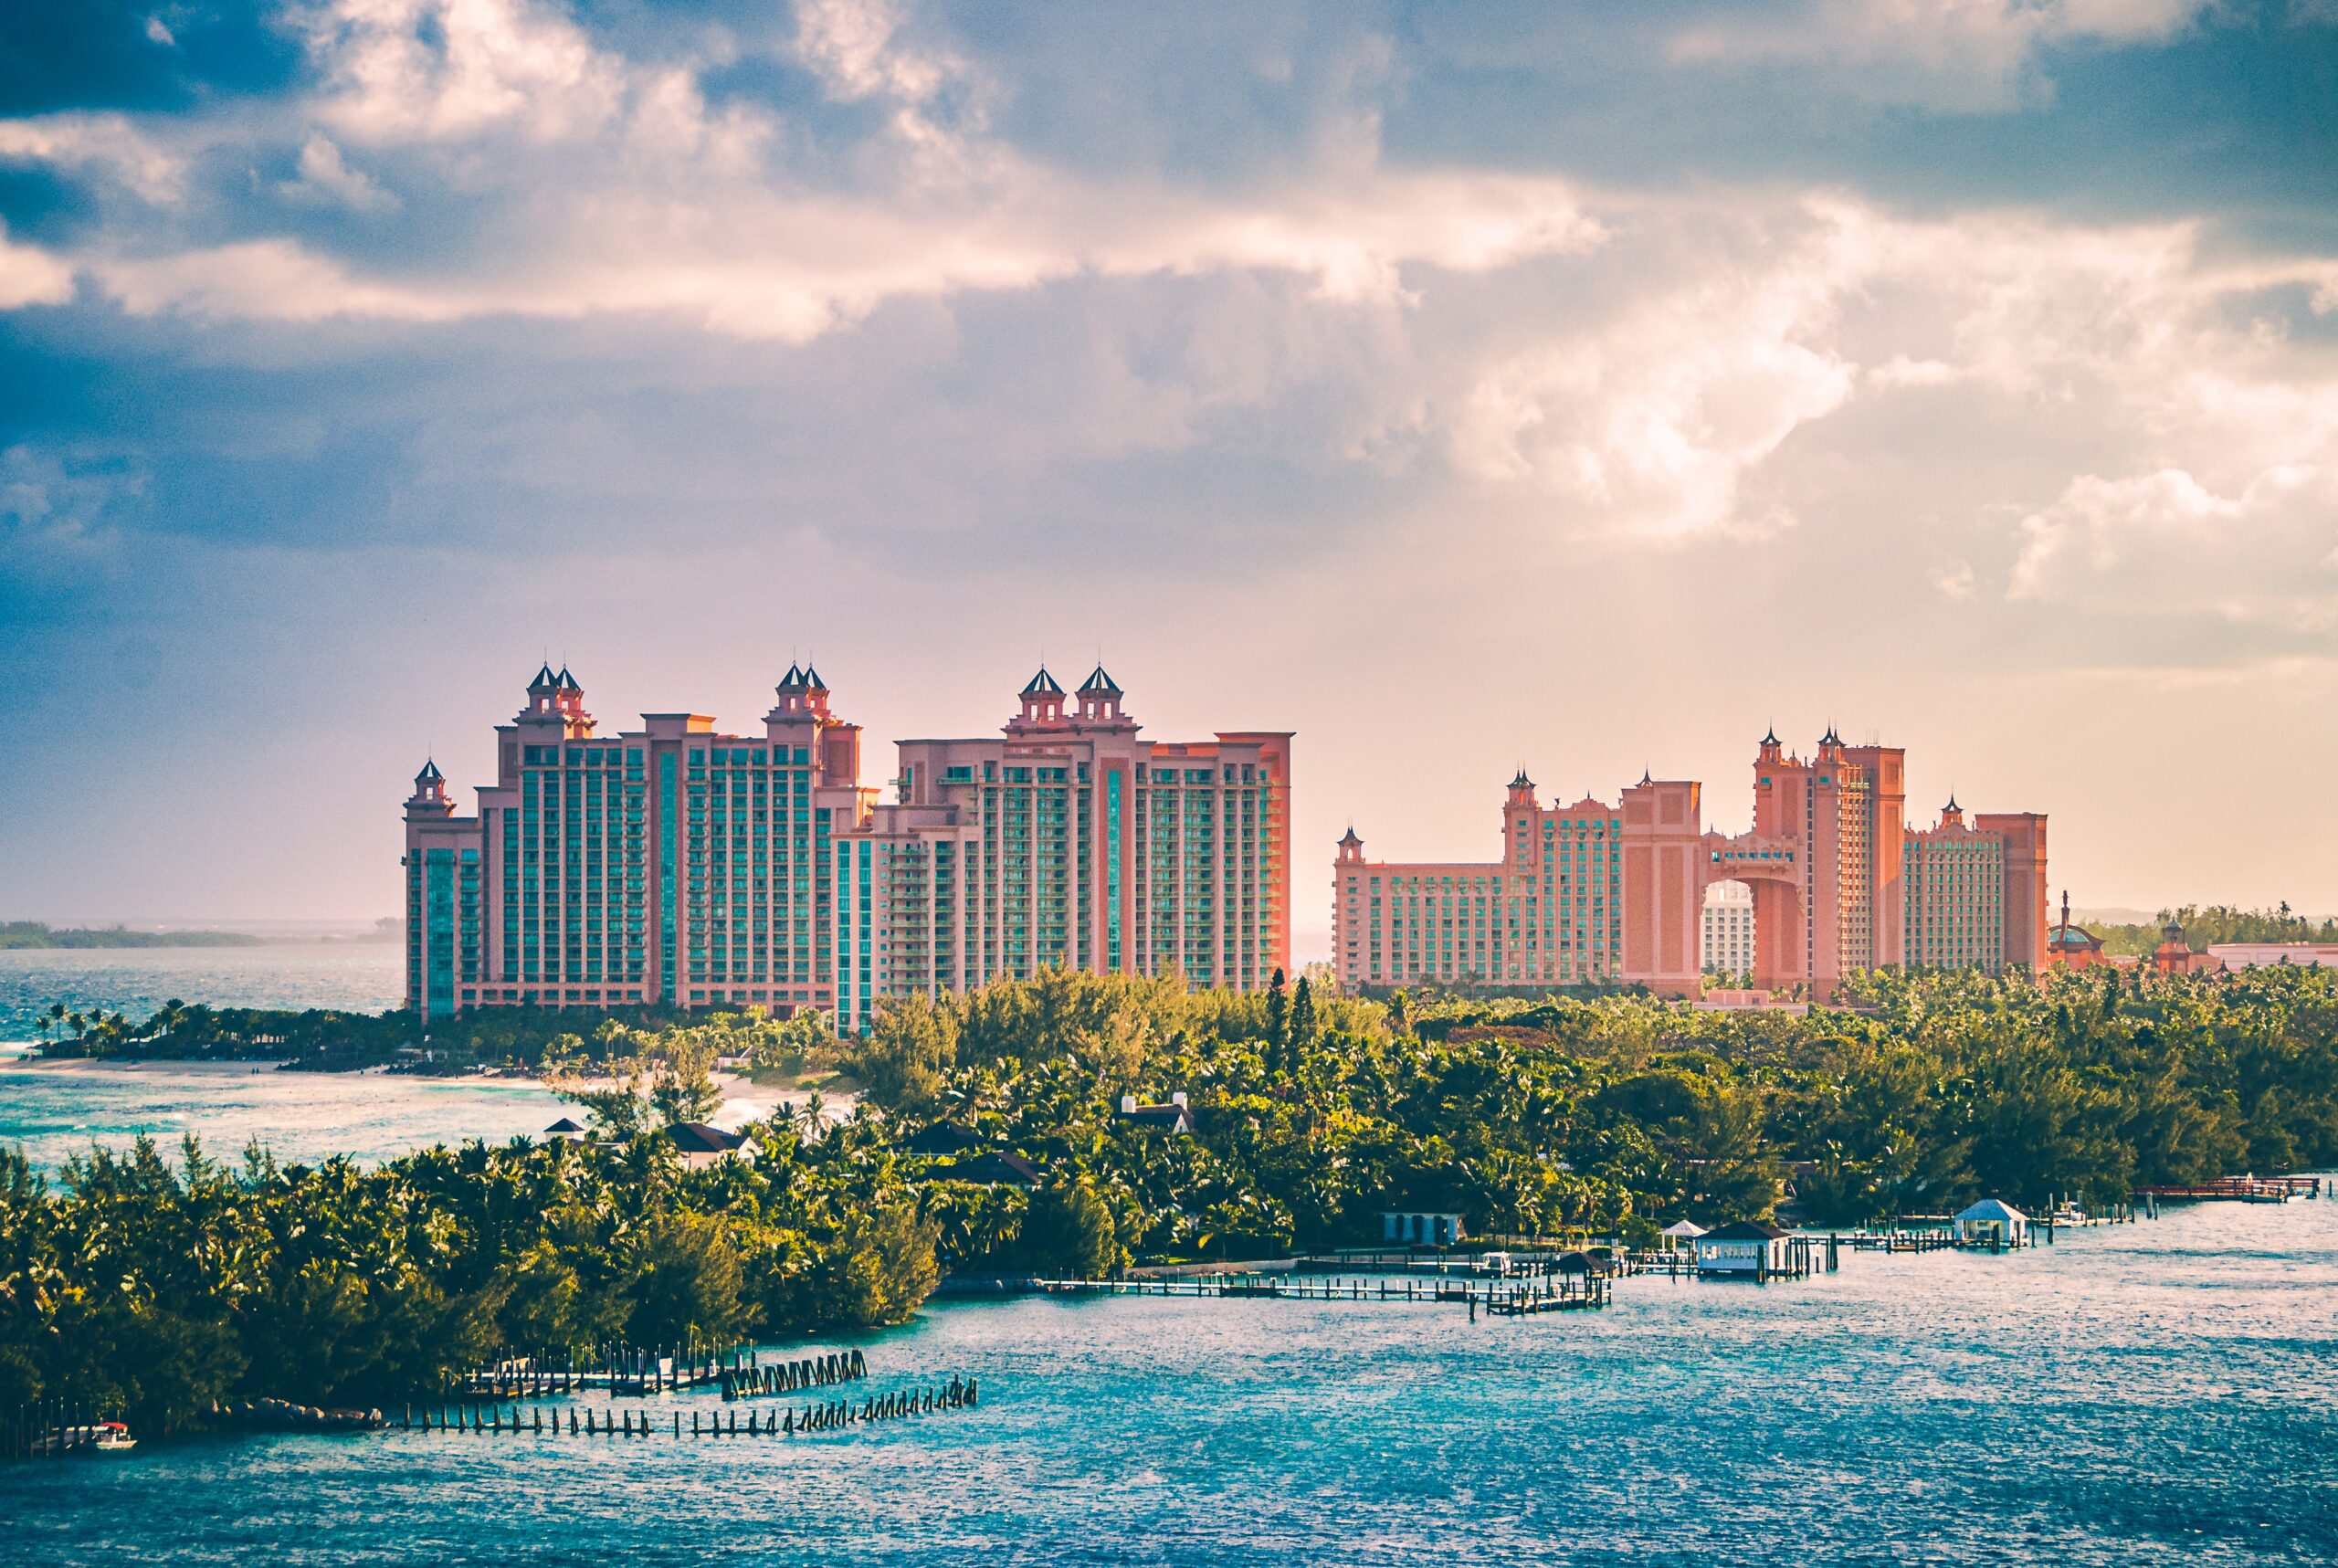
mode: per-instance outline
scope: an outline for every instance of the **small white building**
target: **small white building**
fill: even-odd
[[[1753,973],[1756,963],[1753,889],[1746,884],[1733,879],[1712,883],[1706,891],[1701,911],[1701,971],[1708,974],[1741,975]]]
[[[1748,1275],[1758,1279],[1791,1273],[1789,1232],[1764,1221],[1733,1221],[1705,1232],[1692,1239],[1699,1273]]]
[[[1118,1120],[1187,1135],[1194,1131],[1196,1124],[1185,1091],[1173,1092],[1168,1102],[1162,1104],[1141,1104],[1133,1094],[1123,1094],[1120,1103]]]
[[[544,1136],[549,1140],[553,1139],[571,1142],[584,1142],[587,1136],[587,1130],[573,1119],[563,1116],[544,1130]]]
[[[1954,1217],[1956,1240],[1966,1245],[2018,1247],[2026,1244],[2030,1221],[2025,1214],[1998,1199],[1987,1198],[1975,1204]]]
[[[1383,1241],[1409,1245],[1454,1245],[1464,1239],[1463,1215],[1458,1212],[1441,1211],[1382,1211]]]

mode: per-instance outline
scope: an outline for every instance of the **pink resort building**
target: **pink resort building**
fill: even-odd
[[[1544,808],[1522,770],[1511,783],[1503,810],[1502,859],[1461,865],[1369,861],[1353,827],[1339,844],[1334,868],[1334,965],[1343,984],[1366,986],[1434,983],[1449,985],[1643,984],[1663,994],[1700,994],[1709,889],[1736,883],[1752,903],[1751,971],[1757,987],[1828,996],[1847,975],[1875,968],[2042,965],[2047,934],[2045,817],[2033,814],[1980,815],[1968,826],[1954,802],[1936,827],[1911,831],[1904,816],[1904,751],[1847,744],[1830,729],[1808,759],[1789,753],[1772,732],[1756,748],[1752,829],[1733,837],[1705,829],[1700,784],[1645,777],[1611,805],[1592,798]]]
[[[1227,731],[1196,743],[1144,741],[1101,667],[1069,696],[1044,668],[1021,692],[1020,711],[996,737],[901,742],[893,803],[859,782],[860,728],[835,717],[817,671],[790,668],[759,735],[726,735],[704,714],[645,714],[641,730],[601,735],[573,676],[545,668],[528,687],[528,706],[498,731],[499,782],[479,790],[477,813],[458,816],[437,765],[427,764],[406,803],[407,1004],[427,1017],[493,1005],[824,1008],[847,1030],[865,1027],[881,997],[953,992],[1051,965],[1153,975],[1180,973],[1195,983],[1255,990],[1289,963],[1290,731]]]

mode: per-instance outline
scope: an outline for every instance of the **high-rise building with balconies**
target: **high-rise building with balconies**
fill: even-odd
[[[470,816],[458,816],[435,763],[427,765],[405,805],[409,1005],[427,1017],[492,1005],[822,1007],[858,1028],[884,996],[956,991],[1049,965],[1187,977],[1196,983],[1255,989],[1288,963],[1289,732],[1227,732],[1202,743],[1143,742],[1101,667],[1072,699],[1042,669],[1000,738],[903,742],[895,804],[858,784],[860,729],[836,718],[817,671],[791,667],[759,736],[724,734],[703,714],[648,714],[641,730],[602,735],[573,676],[545,668],[530,686],[528,707],[498,731],[499,776]]]

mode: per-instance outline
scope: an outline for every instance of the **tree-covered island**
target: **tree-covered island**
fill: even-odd
[[[1949,1208],[1975,1195],[2119,1201],[2137,1186],[2338,1161],[2338,976],[2299,966],[2205,979],[2058,971],[2043,983],[1963,974],[1868,977],[1836,1009],[1719,1013],[1637,996],[1490,1001],[1400,994],[1384,1002],[1319,995],[1306,984],[1259,996],[1188,991],[1174,983],[1061,973],[889,1007],[869,1038],[837,1040],[820,1021],[730,1016],[532,1032],[526,1056],[590,1116],[595,1137],[425,1150],[383,1164],[279,1165],[258,1147],[226,1163],[197,1148],[90,1152],[50,1179],[0,1152],[0,1405],[59,1395],[122,1411],[144,1426],[184,1426],[230,1398],[386,1405],[501,1354],[857,1329],[905,1319],[947,1273],[1105,1272],[1136,1262],[1265,1257],[1377,1241],[1385,1208],[1459,1209],[1478,1232],[1646,1238],[1667,1221],[1772,1215],[1840,1226]],[[667,1130],[709,1113],[715,1062],[858,1088],[852,1114],[827,1124],[813,1104],[747,1130],[746,1157],[689,1166]],[[184,1008],[118,1036],[194,1051],[218,1014]],[[1190,1134],[1121,1113],[1123,1095],[1155,1104],[1182,1090],[1195,1115]]]

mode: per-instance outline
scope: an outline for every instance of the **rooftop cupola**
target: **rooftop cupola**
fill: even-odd
[[[1508,785],[1507,805],[1512,808],[1533,808],[1536,805],[1535,785],[1522,764]]]
[[[1964,812],[1953,794],[1940,814],[1942,825],[1962,827],[1964,824]]]
[[[420,816],[451,816],[455,808],[448,795],[443,774],[432,760],[427,760],[424,767],[415,777],[413,793],[405,804],[409,817]]]
[[[785,721],[792,717],[826,718],[828,713],[829,689],[815,669],[792,663],[775,688],[776,703],[766,718],[767,722]]]
[[[1766,731],[1759,744],[1758,758],[1759,762],[1774,763],[1783,760],[1783,748],[1772,724]]]
[[[560,679],[546,662],[526,688],[527,706],[522,710],[521,717],[543,717],[554,714],[558,709],[561,689]]]
[[[1085,723],[1112,724],[1122,721],[1121,703],[1123,693],[1109,675],[1100,662],[1078,691],[1079,720]]]
[[[1351,824],[1343,837],[1338,841],[1338,859],[1341,864],[1361,863],[1363,842]]]
[[[1064,722],[1064,690],[1043,665],[1020,693],[1021,710],[1016,722],[1018,727],[1053,727]]]

